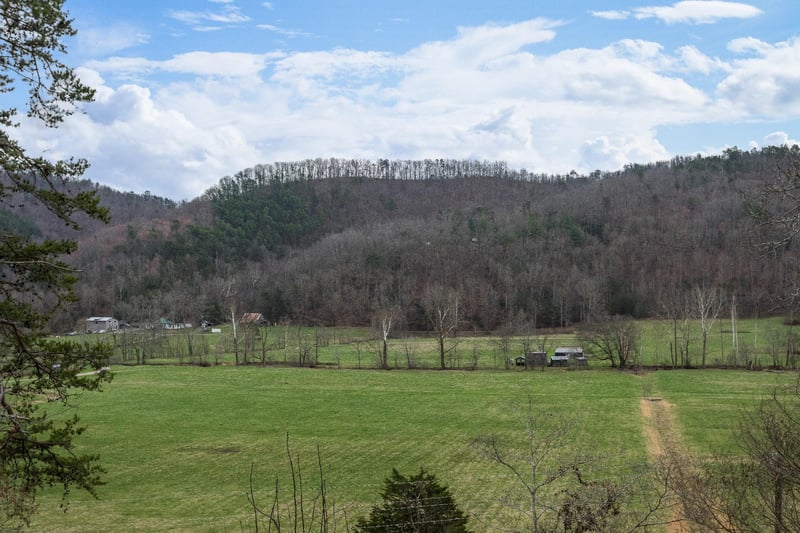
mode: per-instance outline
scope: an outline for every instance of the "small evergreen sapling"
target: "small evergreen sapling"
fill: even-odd
[[[358,521],[355,529],[357,533],[382,532],[426,533],[469,533],[467,526],[468,517],[458,507],[448,487],[439,483],[434,476],[421,468],[418,474],[406,477],[393,468],[391,476],[385,480],[385,486],[382,493],[382,503],[375,505],[370,512],[369,516]]]

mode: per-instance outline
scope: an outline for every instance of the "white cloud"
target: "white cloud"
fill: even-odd
[[[277,62],[275,79],[286,83],[299,78],[321,78],[332,79],[342,76],[347,76],[347,81],[359,81],[365,76],[398,67],[397,57],[387,53],[379,52],[365,52],[349,49],[339,49],[328,52],[303,52],[292,54]]]
[[[729,47],[758,54],[727,63],[708,56],[692,45],[668,52],[659,42],[625,39],[601,48],[576,48],[544,53],[539,45],[553,40],[561,22],[537,19],[514,24],[460,28],[452,39],[425,43],[404,53],[342,49],[307,52],[262,54],[190,52],[160,62],[142,58],[116,58],[87,64],[80,77],[98,88],[97,101],[82,115],[72,117],[57,133],[24,127],[29,144],[56,154],[67,153],[86,157],[94,164],[86,176],[124,189],[145,190],[178,199],[197,196],[224,176],[259,163],[315,157],[413,158],[444,157],[506,160],[512,166],[547,173],[617,169],[627,164],[671,157],[658,137],[658,127],[770,116],[777,110],[794,110],[800,90],[790,91],[799,76],[797,43],[769,45],[740,40]],[[683,75],[716,72],[726,75],[715,96],[691,84]],[[769,91],[756,86],[762,79],[768,80]]]
[[[765,145],[770,146],[787,146],[800,145],[800,141],[791,139],[789,135],[782,131],[771,133],[764,137],[764,141]]]
[[[147,121],[152,120],[155,109],[150,97],[150,90],[136,85],[123,85],[115,90],[102,90],[98,92],[94,103],[85,107],[88,117],[99,124],[111,124],[115,122],[121,123],[143,119]]]
[[[727,46],[728,50],[739,54],[752,53],[763,54],[767,53],[774,48],[774,46],[759,39],[749,37],[745,38],[740,38],[730,41]]]
[[[756,57],[732,61],[730,74],[718,85],[717,92],[721,99],[738,114],[747,115],[755,114],[773,118],[795,118],[800,116],[800,38],[770,46],[752,40],[747,48],[758,54]],[[734,48],[741,51],[743,41],[738,41]]]
[[[456,66],[485,65],[490,61],[516,54],[524,47],[552,40],[555,36],[555,28],[561,26],[562,22],[540,19],[532,20],[506,25],[487,25],[475,27],[460,27],[456,39],[427,43],[411,51],[406,57],[409,67],[427,69],[432,65],[450,64]]]
[[[676,55],[677,62],[675,66],[676,70],[682,70],[688,72],[698,72],[706,75],[718,70],[726,71],[730,68],[727,63],[719,59],[710,57],[704,54],[693,46],[683,46],[678,49]]]
[[[106,55],[149,42],[149,34],[133,25],[125,23],[116,23],[103,27],[87,27],[81,28],[77,35],[77,46],[76,50],[78,54]]]
[[[281,28],[281,27],[270,24],[259,24],[255,26],[259,29],[269,31],[285,37],[291,38],[308,37],[313,37],[313,34],[302,30],[290,29]]]
[[[87,113],[71,117],[59,130],[45,129],[37,125],[26,123],[20,128],[23,135],[36,140],[37,144],[48,149],[47,157],[58,158],[75,155],[88,157],[92,164],[87,176],[115,188],[141,192],[145,189],[174,198],[192,198],[212,184],[211,175],[223,176],[240,167],[244,161],[255,164],[257,152],[238,128],[228,122],[209,125],[209,120],[199,116],[203,109],[191,109],[191,115],[173,106],[166,106],[146,88],[124,85],[115,90],[97,91],[103,97],[87,108]],[[63,138],[76,139],[75,143],[63,143]]]
[[[800,141],[791,138],[789,134],[783,131],[775,131],[764,136],[761,142],[754,140],[750,140],[748,144],[748,148],[758,150],[766,146],[800,146]],[[717,153],[721,153],[723,151],[718,149]]]
[[[758,16],[763,12],[756,7],[745,3],[716,0],[682,0],[670,6],[651,6],[634,8],[628,10],[595,11],[591,13],[597,17],[612,20],[623,20],[632,16],[637,19],[643,19],[656,18],[668,24],[680,23],[703,24],[715,23],[722,19],[733,18],[744,19]]]
[[[655,132],[651,131],[639,136],[619,135],[613,137],[603,136],[585,141],[580,148],[580,166],[584,169],[597,169],[601,170],[614,169],[619,169],[628,164],[646,161],[663,160],[670,158],[670,154],[656,138]]]
[[[216,2],[222,4],[220,9],[216,11],[206,11],[172,10],[167,13],[169,17],[192,27],[196,30],[200,31],[219,28],[215,24],[230,25],[235,25],[250,21],[250,17],[241,13],[240,9],[231,2]]]
[[[568,50],[546,59],[548,83],[558,85],[561,98],[571,101],[590,102],[603,106],[634,105],[640,110],[652,109],[655,113],[666,111],[673,113],[700,108],[707,103],[707,96],[679,77],[666,76],[663,72],[671,69],[676,58],[665,55],[658,44],[644,41],[623,40],[600,50],[582,49]]]
[[[630,17],[631,13],[629,11],[619,10],[621,11],[612,10],[607,11],[591,11],[592,15],[599,18],[603,18],[609,20],[624,20]]]
[[[210,52],[196,51],[177,55],[169,59],[158,61],[132,57],[114,57],[100,61],[90,61],[85,64],[87,68],[128,78],[152,72],[162,72],[186,74],[202,76],[241,77],[256,76],[267,67],[270,61],[282,57],[281,53],[256,54],[228,52]]]
[[[683,23],[706,24],[713,23],[726,18],[737,18],[742,19],[755,17],[763,13],[759,9],[748,4],[715,0],[684,0],[676,3],[672,6],[664,7],[644,7],[635,9],[635,17],[640,19],[649,18],[657,18],[669,24],[676,23]]]
[[[170,72],[177,72],[202,76],[246,77],[255,76],[265,68],[269,60],[274,55],[225,52],[206,52],[198,51],[178,55],[168,60],[159,63],[157,68]]]

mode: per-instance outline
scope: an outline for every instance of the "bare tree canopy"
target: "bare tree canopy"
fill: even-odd
[[[640,329],[634,320],[629,317],[616,316],[604,322],[590,325],[579,332],[579,337],[592,351],[593,356],[601,360],[609,360],[613,368],[624,369],[634,365],[638,362],[640,336]]]

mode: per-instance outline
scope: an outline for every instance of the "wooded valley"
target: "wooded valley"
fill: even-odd
[[[312,325],[369,325],[380,310],[394,309],[407,330],[432,329],[425,309],[434,300],[451,302],[460,328],[484,332],[523,325],[554,328],[611,316],[662,317],[691,312],[693,291],[712,289],[742,317],[794,312],[789,298],[798,275],[797,251],[790,245],[769,249],[761,244],[780,241],[779,226],[763,232],[752,213],[765,213],[761,193],[797,149],[770,148],[746,152],[731,148],[719,156],[678,157],[661,163],[628,166],[620,172],[547,176],[509,170],[504,163],[443,160],[410,161],[314,160],[258,166],[224,178],[201,197],[182,204],[147,194],[121,193],[99,186],[102,203],[111,209],[112,224],[86,223],[73,262],[83,272],[77,289],[81,301],[53,325],[57,331],[71,331],[87,316],[108,315],[133,324],[147,324],[164,317],[176,322],[224,321],[244,312],[261,312],[268,321]],[[50,235],[68,231],[52,225],[46,215],[21,202],[22,208],[4,212],[0,223]],[[82,181],[80,187],[98,187]]]

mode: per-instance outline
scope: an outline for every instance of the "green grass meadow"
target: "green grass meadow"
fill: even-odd
[[[731,448],[730,433],[741,411],[778,386],[794,384],[794,374],[735,370],[668,370],[637,375],[599,367],[584,372],[549,368],[544,371],[448,371],[265,367],[147,365],[114,367],[115,379],[100,393],[85,393],[77,399],[78,413],[89,429],[78,440],[81,450],[99,454],[107,472],[97,500],[82,492],[73,492],[67,513],[61,510],[58,489],[45,494],[32,524],[33,531],[252,531],[252,513],[247,500],[250,471],[253,467],[256,498],[266,510],[272,503],[276,476],[280,477],[281,501],[288,501],[291,488],[286,451],[286,435],[311,493],[317,484],[317,448],[321,456],[329,495],[340,519],[352,522],[378,500],[383,481],[393,467],[408,475],[423,466],[452,489],[460,506],[471,516],[474,531],[491,531],[507,524],[500,497],[518,487],[504,469],[479,457],[469,444],[477,436],[490,433],[521,447],[524,428],[522,420],[530,396],[536,419],[544,427],[565,416],[577,422],[568,446],[597,458],[596,475],[615,475],[647,460],[638,400],[643,396],[659,395],[675,406],[677,421],[687,445],[703,454]]]
[[[735,443],[731,441],[731,432],[738,427],[744,413],[757,406],[758,402],[774,392],[794,392],[797,384],[797,374],[791,372],[712,370],[685,370],[652,372],[645,378],[653,383],[653,389],[675,406],[678,428],[686,443],[698,455],[729,455],[738,453]]]
[[[377,368],[380,343],[368,328],[318,328],[283,325],[239,330],[239,358],[251,364],[297,365],[304,353],[303,364],[341,369]],[[82,336],[86,342],[107,341],[115,346],[114,364],[131,364],[140,363],[135,354],[137,348],[147,355],[142,358],[147,364],[196,364],[209,365],[230,364],[234,362],[234,350],[230,325],[221,325],[219,333],[201,333],[197,330],[174,331],[158,334],[152,331],[134,331]],[[767,368],[771,366],[796,367],[798,363],[796,355],[787,361],[786,350],[787,338],[796,336],[796,327],[787,326],[781,317],[739,320],[737,325],[739,350],[734,354],[730,319],[719,317],[707,337],[706,362],[708,366]],[[447,340],[446,366],[451,369],[505,369],[507,359],[524,353],[526,344],[533,350],[538,341],[544,342],[551,356],[557,346],[575,346],[581,344],[577,331],[567,328],[563,330],[539,331],[528,337],[509,337],[505,349],[497,336],[462,334],[456,338]],[[440,367],[437,341],[425,332],[389,339],[388,367],[398,369],[435,369]],[[640,321],[639,364],[647,366],[672,366],[675,338],[672,322],[660,320]],[[700,367],[702,363],[702,337],[699,325],[694,321],[689,324],[689,350],[691,366]],[[608,362],[589,357],[591,367],[608,366]],[[682,342],[678,331],[678,343]]]

